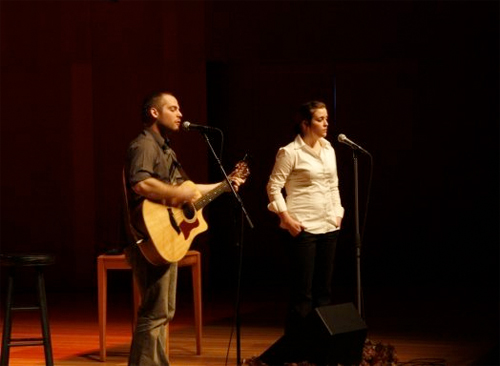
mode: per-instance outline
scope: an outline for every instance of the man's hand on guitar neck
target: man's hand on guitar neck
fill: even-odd
[[[246,178],[248,177],[250,173],[247,162],[243,161],[241,161],[236,164],[235,168],[228,177],[233,187],[234,187],[235,191],[238,191],[240,186],[246,182]]]
[[[229,176],[230,180],[231,183],[235,190],[236,191],[238,191],[240,186],[245,183],[246,179],[241,178],[236,176]]]

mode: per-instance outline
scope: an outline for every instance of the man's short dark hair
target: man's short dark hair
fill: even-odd
[[[163,91],[158,91],[151,94],[145,98],[142,105],[141,114],[141,119],[144,125],[150,125],[153,121],[153,117],[150,112],[150,109],[154,107],[159,109],[161,107],[159,104],[161,98],[165,95],[169,95],[173,96],[173,94],[169,92]]]

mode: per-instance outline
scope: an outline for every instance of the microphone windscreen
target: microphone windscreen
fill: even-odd
[[[189,131],[189,127],[191,123],[189,121],[185,121],[182,123],[182,127],[185,131]]]
[[[344,142],[346,139],[346,135],[344,134],[339,134],[338,137],[338,141],[340,142]]]

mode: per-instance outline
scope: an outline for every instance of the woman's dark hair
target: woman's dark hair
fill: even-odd
[[[141,113],[141,119],[144,125],[149,125],[153,122],[153,118],[149,110],[154,107],[158,108],[160,107],[159,102],[163,95],[172,95],[172,93],[163,91],[159,91],[151,94],[145,98],[142,104]]]
[[[302,104],[299,108],[297,112],[296,122],[295,127],[295,133],[300,135],[302,131],[301,126],[304,121],[306,126],[310,126],[312,119],[313,114],[317,109],[326,108],[326,104],[320,101],[309,101],[309,102]]]

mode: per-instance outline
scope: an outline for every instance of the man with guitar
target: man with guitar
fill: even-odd
[[[127,228],[130,244],[124,251],[132,267],[133,273],[141,291],[142,302],[137,315],[137,322],[132,341],[128,366],[168,366],[169,362],[166,353],[166,324],[174,317],[177,279],[177,268],[178,252],[169,262],[168,250],[153,250],[156,239],[153,234],[162,239],[162,232],[158,230],[157,219],[145,225],[146,215],[145,207],[160,207],[167,219],[163,221],[174,228],[172,236],[166,236],[167,242],[174,241],[176,235],[186,242],[187,249],[195,234],[206,229],[206,223],[197,233],[195,228],[202,220],[201,211],[193,218],[180,218],[180,224],[174,215],[183,215],[187,207],[195,207],[197,200],[213,191],[221,190],[226,182],[211,184],[194,184],[188,180],[176,158],[175,152],[170,148],[168,136],[180,129],[182,114],[177,100],[172,94],[165,92],[158,92],[146,98],[142,107],[142,118],[145,129],[129,144],[124,172],[127,202]],[[233,172],[230,176],[231,183],[236,190],[246,179]],[[188,252],[183,249],[181,253]]]

